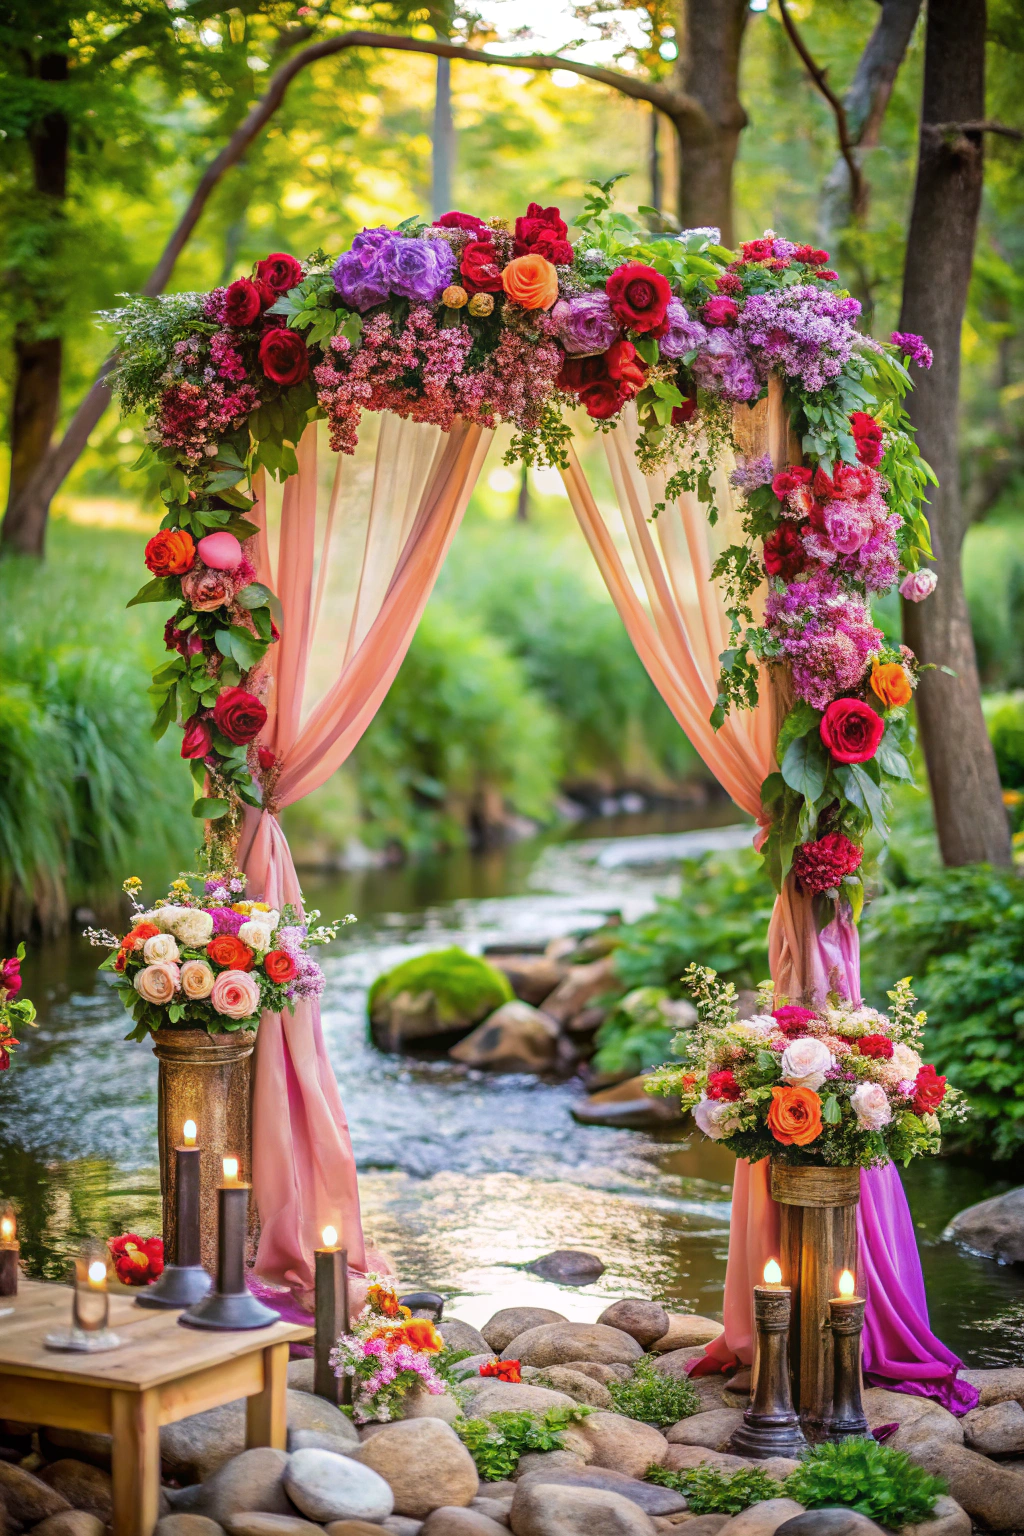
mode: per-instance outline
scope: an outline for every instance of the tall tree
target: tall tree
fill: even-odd
[[[701,115],[690,113],[673,119],[677,140],[677,209],[682,226],[717,225],[726,244],[733,241],[733,172],[741,134],[749,119],[739,99],[739,73],[742,44],[749,13],[749,0],[680,0],[676,29],[678,52],[673,82],[678,93],[699,103]]]
[[[929,373],[919,373],[909,406],[921,451],[939,478],[928,505],[939,587],[925,603],[903,605],[904,637],[922,661],[936,669],[924,674],[916,700],[943,859],[949,866],[978,861],[1010,863],[1010,838],[995,761],[982,713],[975,651],[961,570],[961,551],[966,525],[961,497],[958,452],[961,331],[971,273],[984,174],[986,0],[928,0],[918,168],[907,244],[900,329],[924,335],[934,350],[935,362]]]

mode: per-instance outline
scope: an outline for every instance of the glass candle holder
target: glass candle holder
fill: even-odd
[[[107,1260],[106,1249],[99,1242],[88,1242],[75,1261],[75,1281],[73,1307],[74,1326],[84,1332],[91,1333],[106,1330],[109,1319],[109,1294],[107,1290]]]

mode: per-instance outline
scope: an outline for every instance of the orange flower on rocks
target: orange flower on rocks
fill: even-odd
[[[493,1377],[505,1382],[516,1384],[522,1382],[521,1369],[521,1362],[517,1360],[505,1360],[495,1357],[480,1366],[479,1373],[481,1377]]]
[[[148,541],[144,556],[147,567],[155,577],[167,577],[184,574],[190,570],[195,560],[196,549],[192,536],[188,531],[180,529],[167,529],[159,532]]]
[[[782,1086],[772,1088],[772,1103],[768,1110],[767,1119],[768,1126],[776,1140],[782,1144],[804,1146],[815,1140],[822,1132],[821,1099],[816,1091],[801,1087]]]
[[[912,689],[904,668],[898,663],[894,662],[881,664],[876,660],[872,668],[870,682],[872,690],[887,709],[906,705],[912,697]]]
[[[391,1288],[381,1285],[371,1285],[367,1292],[367,1300],[375,1311],[388,1318],[397,1318],[401,1316],[412,1317],[409,1309],[401,1306],[397,1295]]]
[[[515,258],[502,271],[502,284],[509,297],[528,310],[540,309],[547,310],[551,309],[558,297],[558,276],[554,265],[541,255],[528,255]]]

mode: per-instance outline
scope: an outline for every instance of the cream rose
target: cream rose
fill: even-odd
[[[258,981],[249,973],[236,970],[228,970],[217,975],[210,993],[210,1002],[217,1012],[226,1017],[234,1019],[246,1019],[255,1013],[259,1007],[260,993]]]
[[[270,948],[272,940],[271,929],[262,921],[252,919],[242,924],[238,932],[238,937],[258,954],[262,954]]]
[[[851,1104],[855,1112],[860,1129],[870,1131],[878,1131],[892,1120],[892,1111],[884,1089],[878,1083],[866,1082],[860,1084],[851,1095]]]
[[[211,966],[204,961],[198,960],[188,960],[182,965],[180,973],[180,983],[182,992],[188,1000],[197,1001],[207,998],[213,989],[215,977]]]
[[[176,921],[180,914],[188,910],[180,906],[172,904],[167,904],[154,909],[151,915],[151,920],[165,933],[174,933]]]
[[[143,946],[143,956],[147,964],[151,965],[164,962],[174,962],[178,960],[179,956],[178,946],[173,936],[168,933],[161,933],[147,939]]]
[[[198,908],[183,907],[178,909],[174,920],[171,926],[171,930],[181,943],[191,948],[203,947],[213,935],[213,919],[210,913]]]
[[[783,1079],[790,1085],[816,1090],[824,1083],[826,1074],[835,1064],[835,1060],[828,1048],[820,1039],[804,1037],[791,1042],[782,1054],[780,1068]]]
[[[722,1100],[715,1100],[704,1098],[693,1107],[693,1117],[698,1127],[705,1135],[714,1140],[721,1139],[730,1134],[737,1126],[738,1120],[734,1103]]]
[[[921,1058],[917,1052],[904,1043],[898,1043],[894,1045],[893,1054],[887,1065],[894,1073],[897,1081],[907,1080],[914,1082],[922,1064]]]
[[[179,985],[180,975],[178,966],[171,962],[162,962],[149,965],[137,973],[134,982],[135,989],[145,1001],[156,1006],[167,1006],[172,1000]]]

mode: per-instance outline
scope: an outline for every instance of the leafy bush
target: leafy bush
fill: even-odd
[[[850,1508],[887,1527],[897,1529],[909,1523],[918,1523],[931,1518],[937,1498],[948,1489],[944,1480],[913,1464],[907,1454],[879,1445],[873,1438],[859,1438],[813,1447],[783,1484],[785,1493],[810,1509],[837,1506]]]
[[[513,997],[512,989],[506,975],[482,958],[468,954],[456,945],[409,959],[376,979],[369,990],[368,1005],[371,1016],[377,1004],[388,1001],[402,991],[434,993],[439,1021],[456,1023],[467,1018],[481,1018]]]
[[[498,1412],[489,1418],[458,1418],[453,1426],[475,1461],[480,1478],[486,1482],[501,1481],[513,1477],[522,1455],[530,1451],[544,1452],[563,1449],[563,1431],[586,1417],[592,1411],[583,1405],[550,1408],[543,1416],[527,1411]]]
[[[780,1496],[784,1490],[780,1484],[758,1468],[743,1469],[729,1475],[704,1466],[676,1473],[654,1464],[645,1473],[645,1480],[672,1489],[685,1495],[690,1512],[696,1515],[707,1513],[737,1514],[756,1503]]]
[[[677,1378],[657,1371],[650,1356],[645,1355],[635,1362],[631,1378],[626,1382],[610,1381],[608,1387],[616,1411],[630,1418],[659,1425],[673,1424],[700,1411],[700,1400],[692,1383],[685,1377]]]
[[[1024,790],[1024,693],[992,697],[984,702],[988,730],[994,749],[1001,782],[1004,788]]]
[[[599,1028],[595,1038],[598,1049],[593,1062],[594,1067],[599,1073],[636,1075],[648,1068],[664,1062],[676,1029],[666,1019],[660,1004],[669,996],[665,987],[647,986],[634,989],[622,998]]]

